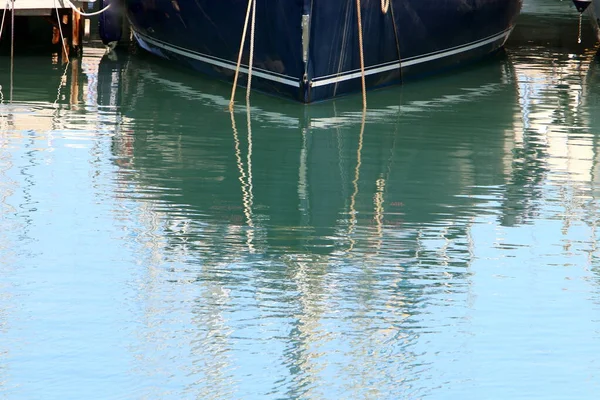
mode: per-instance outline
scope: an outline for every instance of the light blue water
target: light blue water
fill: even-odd
[[[226,109],[230,86],[208,81],[143,56],[122,54],[114,61],[91,48],[65,68],[49,55],[16,58],[13,103],[7,102],[8,59],[0,59],[4,99],[0,109],[0,398],[13,399],[509,399],[594,399],[600,391],[599,141],[600,68],[593,44],[575,45],[564,38],[543,46],[517,31],[503,56],[458,73],[369,94],[369,111],[363,125],[359,96],[308,107],[253,94],[250,112],[241,103],[232,121]]]

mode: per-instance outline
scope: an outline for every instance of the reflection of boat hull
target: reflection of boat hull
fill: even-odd
[[[593,0],[592,2],[592,6],[588,8],[587,12],[588,12],[593,26],[595,30],[598,40],[600,40],[600,18],[599,20],[600,12],[600,0]]]
[[[361,16],[364,38],[363,52],[367,88],[373,88],[398,83],[405,79],[433,72],[482,57],[500,48],[508,37],[521,5],[521,0],[485,0],[474,2],[459,0],[432,1],[414,0],[391,1],[388,13],[383,13],[379,1],[363,1]],[[285,1],[271,0],[257,3],[252,87],[266,92],[291,97],[304,102],[321,100],[357,91],[361,89],[360,56],[356,6],[353,1]],[[139,0],[127,0],[128,15],[138,42],[148,51],[178,63],[186,64],[199,71],[227,80],[233,79],[244,24],[247,2],[238,0],[212,1],[207,0],[162,2],[146,2]],[[249,50],[247,44],[241,71],[246,71]]]
[[[246,229],[255,231],[254,244],[266,243],[269,249],[292,249],[305,244],[320,254],[328,254],[349,244],[340,238],[353,229],[396,229],[401,225],[405,235],[414,235],[419,226],[446,218],[449,208],[460,214],[473,199],[459,194],[456,188],[503,185],[502,175],[494,172],[506,169],[504,156],[490,156],[488,146],[511,148],[504,141],[512,127],[516,91],[511,69],[503,57],[483,68],[471,68],[457,74],[372,94],[365,125],[353,99],[343,99],[306,108],[265,97],[256,98],[250,109],[235,107],[235,126],[227,112],[229,89],[223,85],[151,64],[134,57],[124,63],[104,57],[102,69],[113,82],[99,85],[99,99],[106,103],[120,82],[120,103],[129,105],[123,110],[132,124],[113,139],[115,159],[124,169],[123,179],[140,191],[159,186],[169,193],[177,193],[176,198],[160,197],[165,201],[194,212],[206,225],[205,229],[224,230],[214,237]],[[155,128],[138,135],[135,120],[153,121]],[[464,126],[450,135],[439,123],[441,117],[447,126]],[[447,167],[424,171],[421,165],[438,165],[441,159]],[[168,115],[169,123],[164,125],[158,115]],[[126,170],[133,168],[140,173],[128,177]],[[198,130],[197,119],[210,128]],[[475,117],[471,111],[474,106],[482,107]],[[475,121],[484,121],[488,129],[482,129]],[[428,118],[433,111],[438,119]],[[434,201],[430,196],[433,189],[436,193]]]

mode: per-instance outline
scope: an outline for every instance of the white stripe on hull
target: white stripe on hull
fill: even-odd
[[[500,33],[477,41],[463,45],[406,59],[400,62],[396,61],[370,66],[365,69],[365,75],[371,75],[424,63],[470,51],[502,40],[502,45],[508,37],[512,29],[512,27]],[[229,60],[219,58],[199,53],[152,38],[134,31],[137,40],[148,43],[161,49],[192,59],[234,71],[236,67],[235,63]],[[332,75],[314,78],[309,84],[313,87],[323,86],[354,79],[360,78],[361,74],[359,70],[345,72],[337,75]],[[275,73],[270,71],[254,67],[253,70],[253,76],[295,87],[300,87],[300,80],[293,77]],[[241,66],[240,71],[244,73],[248,73],[248,66]],[[594,0],[595,4],[600,4],[600,0]]]
[[[235,71],[237,65],[231,61],[199,53],[180,47],[171,45],[166,43],[139,33],[134,31],[136,38],[159,48],[196,60],[201,61],[206,63]],[[258,77],[291,86],[298,87],[300,86],[300,80],[294,80],[294,77],[281,75],[262,69],[254,67],[252,72],[253,76]],[[240,72],[248,74],[248,70],[247,66],[240,66]]]
[[[512,29],[512,27],[503,32],[485,39],[442,51],[418,56],[406,59],[399,62],[388,63],[387,65],[383,64],[372,66],[365,69],[365,75],[370,75],[415,65],[454,55],[473,50],[477,48],[490,44],[503,39],[503,43],[508,37]],[[357,70],[351,72],[329,77],[322,77],[313,79],[312,86],[316,87],[344,81],[361,77],[361,72]]]

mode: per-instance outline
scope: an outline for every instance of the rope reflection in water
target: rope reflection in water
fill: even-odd
[[[358,187],[358,183],[360,176],[360,169],[362,162],[362,153],[364,133],[366,118],[366,108],[363,107],[357,152],[357,160],[355,170],[355,175],[352,184],[354,189],[352,194],[349,209],[350,219],[350,223],[348,231],[348,234],[350,242],[350,247],[347,251],[352,251],[355,245],[355,242],[352,236],[357,222],[356,199],[359,190]]]
[[[241,184],[243,210],[248,228],[246,232],[248,249],[252,253],[255,251],[253,242],[254,236],[254,230],[255,226],[253,220],[253,213],[252,209],[253,203],[252,164],[251,165],[252,150],[251,112],[249,102],[246,106],[248,141],[247,168],[247,174],[244,170],[244,167],[241,155],[239,136],[235,120],[234,109],[230,104],[229,109],[232,127],[236,161],[239,172],[239,180]]]

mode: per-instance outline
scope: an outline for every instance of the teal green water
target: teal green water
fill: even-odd
[[[0,58],[2,97],[0,108],[0,398],[13,399],[556,399],[595,399],[600,389],[600,200],[600,64],[589,41],[576,45],[576,32],[559,40],[532,40],[527,29],[516,32],[504,55],[455,73],[369,94],[366,118],[362,120],[360,95],[308,107],[254,93],[248,110],[240,90],[233,120],[227,109],[230,87],[169,66],[148,56],[120,54],[114,61],[92,48],[65,67],[49,54],[16,58],[12,104],[10,100],[8,58]],[[577,28],[576,15],[558,19]],[[538,32],[554,35],[553,26],[538,26]]]

